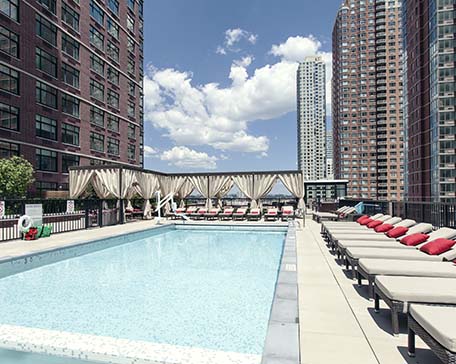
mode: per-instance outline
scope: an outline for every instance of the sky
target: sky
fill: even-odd
[[[296,73],[298,62],[310,55],[320,54],[327,65],[327,111],[330,105],[331,49],[331,31],[340,0],[229,0],[146,0],[145,5],[144,49],[145,135],[145,168],[168,172],[284,170],[297,169],[296,150]]]

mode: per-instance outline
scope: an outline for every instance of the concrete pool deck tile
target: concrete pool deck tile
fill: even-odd
[[[297,299],[286,299],[276,298],[276,299],[272,308],[270,317],[270,321],[274,322],[291,323],[298,323],[298,306]]]
[[[297,276],[296,272],[281,270],[278,277],[277,284],[292,284],[296,285],[297,283]]]
[[[277,298],[282,299],[290,299],[297,300],[298,298],[298,294],[297,285],[281,283],[276,285],[276,294]]]
[[[266,353],[263,357],[262,364],[266,362],[265,360],[280,359],[287,360],[294,364],[299,364],[299,355],[298,324],[281,324],[274,322],[270,322],[268,329],[268,335],[265,344],[265,351]]]

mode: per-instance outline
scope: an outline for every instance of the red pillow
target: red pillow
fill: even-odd
[[[397,227],[396,227],[386,233],[387,236],[391,238],[397,238],[407,233],[409,229],[409,228],[401,226]]]
[[[370,228],[374,228],[383,224],[383,222],[378,220],[374,220],[367,224],[367,227]]]
[[[369,217],[368,215],[364,215],[360,217],[355,221],[359,223],[360,223],[364,220],[369,218]]]
[[[451,249],[456,243],[456,241],[443,238],[439,238],[428,243],[421,247],[420,250],[430,255],[439,255]]]
[[[420,244],[426,241],[429,237],[429,235],[421,233],[416,233],[403,238],[399,241],[403,244],[409,246],[415,246]]]
[[[366,218],[368,219],[364,219],[361,223],[360,221],[360,225],[366,225],[373,221],[371,218]]]
[[[394,228],[394,226],[390,224],[386,224],[384,223],[380,225],[374,228],[376,229],[373,229],[377,232],[382,233],[380,232],[385,232],[389,231]]]

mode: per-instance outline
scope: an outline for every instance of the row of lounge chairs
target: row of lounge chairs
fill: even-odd
[[[314,212],[312,215],[313,220],[320,222],[324,220],[328,220],[335,221],[343,219],[352,214],[356,212],[356,208],[355,207],[343,206],[335,211],[334,213],[328,212]]]
[[[185,216],[195,220],[231,220],[240,221],[244,220],[253,221],[260,221],[263,217],[265,221],[276,221],[280,219],[284,221],[295,218],[296,217],[294,209],[292,206],[285,206],[280,210],[277,208],[267,208],[265,213],[262,213],[262,209],[258,208],[251,208],[253,209],[227,207],[222,210],[218,208],[207,209],[203,207],[191,206],[187,208],[178,208],[175,212],[171,212],[166,216],[173,219],[178,219]]]
[[[399,316],[402,312],[408,315],[409,355],[415,356],[415,334],[419,335],[444,363],[456,363],[456,229],[446,228],[433,229],[433,225],[381,214],[370,216],[362,216],[355,222],[322,222],[321,232],[331,250],[337,255],[340,262],[345,264],[348,270],[351,266],[352,277],[358,279],[358,285],[362,285],[363,281],[367,281],[369,297],[374,299],[374,312],[379,312],[381,299],[385,302],[391,311],[392,331],[394,335],[399,335]]]

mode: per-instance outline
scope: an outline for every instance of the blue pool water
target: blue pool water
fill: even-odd
[[[79,257],[62,261],[0,279],[0,324],[5,324],[104,336],[252,354],[262,353],[284,239],[284,232],[220,230],[170,230],[131,242]]]

